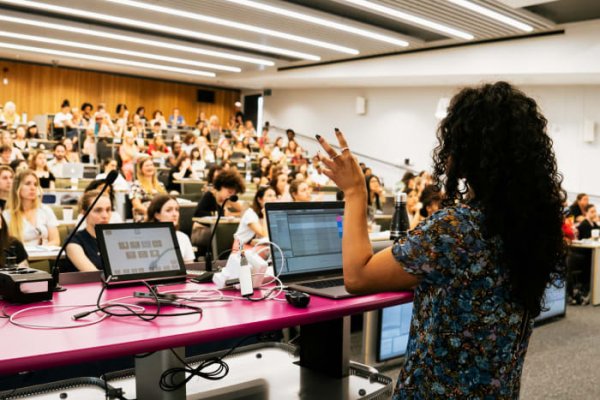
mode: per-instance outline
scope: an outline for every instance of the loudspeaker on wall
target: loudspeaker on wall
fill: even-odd
[[[366,113],[367,102],[366,98],[359,96],[360,97],[356,97],[356,113],[359,115],[365,115]]]

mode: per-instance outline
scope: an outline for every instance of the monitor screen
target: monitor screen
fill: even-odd
[[[98,225],[96,231],[99,243],[100,250],[103,257],[106,275],[112,276],[113,280],[148,279],[171,276],[185,275],[185,270],[172,223],[154,223],[152,224],[116,224]]]
[[[270,240],[277,244],[283,252],[286,262],[284,270],[281,272],[281,276],[291,276],[315,272],[324,272],[342,269],[342,237],[344,208],[342,202],[324,202],[322,203],[267,203],[267,216]],[[275,272],[281,271],[281,259],[275,250],[273,259]]]
[[[412,302],[385,308],[379,311],[379,319],[377,337],[377,352],[376,361],[382,362],[405,355],[409,337],[413,308],[413,303]]]
[[[534,320],[538,322],[551,318],[565,315],[566,311],[566,301],[567,299],[566,286],[562,281],[558,285],[559,287],[552,285],[547,288],[544,294],[544,307],[538,317]]]

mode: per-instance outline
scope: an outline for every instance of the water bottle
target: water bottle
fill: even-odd
[[[395,203],[394,212],[391,223],[390,230],[390,240],[396,242],[402,239],[406,238],[408,231],[410,227],[406,205],[407,197],[407,193],[400,193],[395,195]]]

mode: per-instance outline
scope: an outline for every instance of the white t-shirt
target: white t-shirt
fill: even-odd
[[[118,190],[122,190],[127,191],[131,190],[130,183],[126,181],[124,177],[119,173],[114,183],[113,184],[113,189]],[[107,173],[99,173],[95,178],[95,180],[101,180],[106,179]]]
[[[180,250],[184,263],[190,263],[195,261],[195,256],[193,248],[189,237],[184,233],[180,231],[176,231],[176,236],[179,244]]]
[[[71,113],[67,113],[59,112],[55,114],[54,121],[54,125],[60,125],[64,126],[65,121],[71,121],[73,117]]]
[[[50,171],[57,178],[62,178],[63,176],[63,166],[69,162],[65,159],[62,160],[64,161],[59,162],[55,159],[50,160],[47,164]]]
[[[33,225],[25,218],[23,218],[23,235],[22,242],[25,246],[46,245],[48,244],[49,228],[55,228],[59,225],[57,219],[51,208],[46,205],[41,205],[41,207],[36,210],[35,225]],[[10,215],[8,210],[4,210],[3,215],[8,224],[10,220]],[[40,237],[42,241],[40,244]]]
[[[253,223],[259,223],[259,218],[255,211],[251,208],[248,208],[244,213],[241,219],[237,230],[234,236],[242,243],[240,244],[245,244],[251,241],[255,237],[256,233],[251,229],[249,225]]]

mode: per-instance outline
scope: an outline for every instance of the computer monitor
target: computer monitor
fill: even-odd
[[[406,352],[410,330],[413,308],[413,302],[385,308],[379,311],[379,315],[376,336],[376,362],[381,363],[404,356]]]

